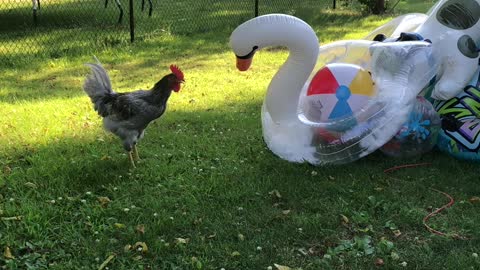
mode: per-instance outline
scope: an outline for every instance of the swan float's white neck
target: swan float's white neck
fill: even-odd
[[[301,91],[304,86],[316,63],[319,51],[319,42],[313,29],[305,22],[295,17],[282,14],[269,14],[252,19],[239,26],[231,35],[230,43],[237,57],[245,59],[249,57],[253,57],[255,51],[268,46],[285,46],[290,50],[290,55],[284,64],[275,75],[269,86],[265,100],[266,108],[276,124],[298,121],[297,114],[297,106]]]

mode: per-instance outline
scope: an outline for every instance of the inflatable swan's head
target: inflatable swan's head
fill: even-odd
[[[293,16],[282,14],[269,14],[254,18],[238,26],[232,33],[230,39],[230,45],[237,58],[237,67],[241,72],[249,69],[255,52],[265,47],[282,45],[293,50],[308,52],[318,52],[319,43],[315,33],[311,27],[303,21]]]

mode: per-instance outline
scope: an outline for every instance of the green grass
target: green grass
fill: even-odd
[[[7,259],[0,253],[0,269],[96,269],[112,254],[115,258],[106,265],[111,269],[266,269],[276,264],[305,269],[373,269],[376,258],[384,259],[384,269],[479,269],[480,261],[472,255],[479,252],[479,204],[468,200],[480,194],[478,164],[462,162],[435,151],[414,160],[397,160],[375,153],[354,163],[336,167],[316,167],[306,164],[293,164],[279,159],[266,148],[261,136],[260,109],[268,83],[288,54],[281,50],[266,50],[258,53],[251,71],[242,74],[235,70],[234,57],[227,45],[229,28],[215,32],[182,36],[163,34],[131,45],[123,43],[98,49],[83,48],[73,53],[66,52],[52,58],[49,54],[25,55],[1,63],[0,88],[0,250],[9,247],[15,259]],[[169,64],[176,63],[185,71],[187,83],[181,92],[172,96],[166,114],[149,127],[139,146],[142,161],[134,171],[129,169],[127,158],[118,139],[102,130],[101,122],[80,87],[88,69],[82,64],[91,60],[91,53],[96,53],[109,71],[115,88],[118,92],[148,87],[166,73]],[[387,21],[390,17],[365,17],[350,11],[303,12],[299,14],[310,22],[323,42],[360,37]],[[454,206],[428,223],[437,230],[470,236],[470,240],[458,240],[432,235],[422,226],[422,219],[430,210],[446,203],[447,199],[429,188],[435,188],[449,193],[457,200]],[[384,169],[400,164],[430,161],[430,166],[402,170],[389,175],[383,173]],[[144,252],[132,248],[138,242],[144,242],[149,250]],[[101,206],[100,197],[108,197],[111,203]],[[395,238],[395,230],[402,234]],[[20,220],[9,219],[20,215]]]

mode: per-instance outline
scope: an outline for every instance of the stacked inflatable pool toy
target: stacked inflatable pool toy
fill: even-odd
[[[459,159],[480,161],[480,91],[479,86],[480,70],[478,70],[470,84],[459,94],[454,98],[444,101],[434,101],[435,108],[442,119],[442,124],[437,145],[439,149]]]
[[[378,150],[392,157],[412,157],[428,152],[435,146],[455,157],[472,160],[480,160],[480,94],[478,78],[479,55],[476,44],[480,39],[480,0],[439,0],[427,15],[417,13],[403,15],[380,27],[361,40],[344,40],[321,46],[312,28],[300,19],[288,15],[271,14],[258,17],[241,24],[231,35],[230,44],[237,57],[237,68],[242,71],[248,70],[256,52],[267,46],[286,46],[290,52],[288,59],[275,75],[270,84],[262,108],[262,126],[264,140],[271,151],[283,159],[294,162],[308,162],[315,165],[342,164],[354,161]]]

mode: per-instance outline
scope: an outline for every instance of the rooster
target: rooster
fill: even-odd
[[[124,93],[118,93],[113,91],[108,74],[96,57],[97,63],[93,64],[91,63],[85,64],[91,68],[92,73],[88,75],[83,86],[84,91],[88,94],[94,106],[94,108],[103,119],[104,128],[117,136],[122,140],[124,149],[128,152],[130,163],[135,168],[135,161],[139,160],[138,151],[136,145],[143,136],[145,130],[150,122],[160,117],[165,112],[168,100],[172,91],[179,92],[184,79],[183,72],[175,65],[170,66],[171,73],[165,76],[153,86],[152,90],[140,90]]]

